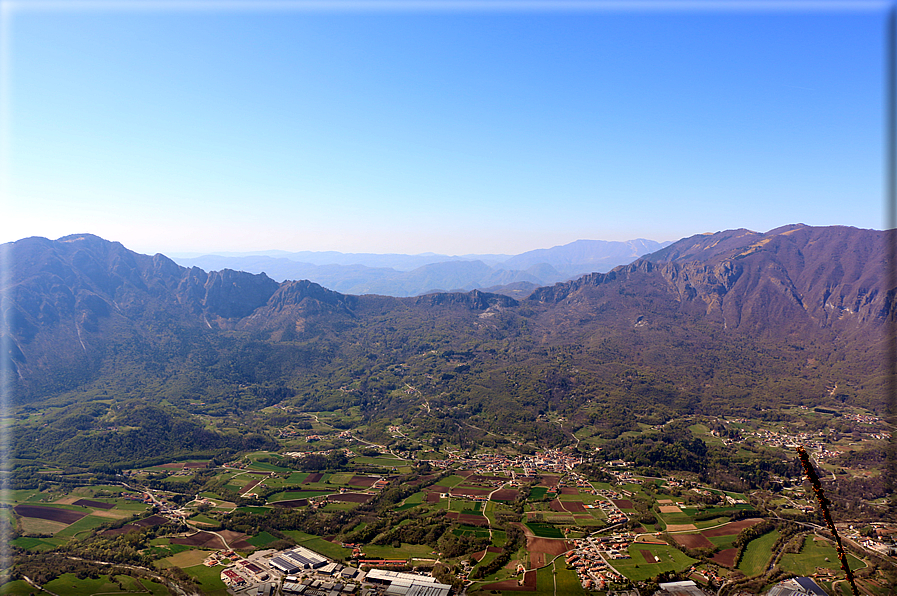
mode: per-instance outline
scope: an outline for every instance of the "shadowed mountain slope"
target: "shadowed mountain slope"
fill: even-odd
[[[34,237],[5,245],[13,266],[2,286],[8,325],[4,340],[16,403],[96,404],[81,426],[86,433],[113,433],[125,445],[112,423],[121,415],[114,404],[164,409],[162,417],[200,415],[240,421],[245,413],[278,403],[312,411],[358,407],[367,420],[410,416],[423,431],[455,433],[467,423],[549,444],[561,443],[585,423],[613,436],[640,421],[656,425],[682,412],[729,413],[788,404],[857,404],[883,411],[887,387],[886,332],[894,320],[895,295],[888,250],[895,233],[839,227],[819,228],[795,225],[764,233],[736,230],[686,238],[629,265],[536,290],[524,301],[480,291],[430,294],[412,298],[344,295],[308,281],[275,282],[265,275],[181,267],[163,255],[146,256],[85,233],[53,241]],[[56,442],[75,454],[107,443],[60,428]],[[566,415],[567,427],[538,420],[540,411]],[[233,444],[210,436],[202,444]]]

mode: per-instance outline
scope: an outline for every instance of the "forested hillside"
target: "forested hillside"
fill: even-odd
[[[502,430],[548,446],[569,442],[573,432],[586,424],[610,438],[640,423],[660,424],[682,413],[756,413],[785,404],[830,406],[852,403],[883,412],[887,386],[886,332],[894,320],[894,286],[887,233],[839,227],[788,226],[765,234],[739,230],[687,238],[627,266],[538,290],[524,301],[478,291],[407,298],[344,295],[305,281],[278,283],[261,274],[181,268],[163,255],[143,256],[92,235],[74,235],[54,241],[33,237],[6,246],[14,268],[2,287],[11,331],[6,337],[15,403],[24,408],[57,404],[47,425],[24,426],[18,438],[22,457],[25,442],[44,456],[146,458],[147,440],[165,452],[180,449],[175,436],[191,437],[184,450],[238,449],[236,435],[255,431],[247,414],[275,404],[314,412],[359,406],[368,422],[401,415],[429,434],[452,433],[488,441],[487,430]],[[206,427],[208,435],[185,428],[162,437],[129,415],[138,408]]]

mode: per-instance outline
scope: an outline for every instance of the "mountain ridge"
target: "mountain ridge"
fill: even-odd
[[[206,270],[228,268],[256,273],[264,272],[277,282],[292,279],[308,279],[340,292],[351,294],[378,294],[405,297],[450,290],[466,291],[490,287],[501,293],[501,286],[528,282],[538,286],[563,281],[588,272],[608,270],[618,265],[628,263],[651,251],[669,244],[642,239],[625,241],[578,240],[569,244],[529,251],[516,255],[470,255],[452,256],[429,253],[417,255],[321,252],[308,252],[243,255],[207,255],[196,257],[175,257],[175,261],[184,266],[197,266]]]
[[[188,395],[225,395],[243,385],[275,384],[308,400],[341,395],[333,385],[348,370],[368,370],[358,362],[406,361],[432,349],[471,353],[476,364],[461,375],[446,371],[443,391],[458,392],[454,383],[486,383],[507,358],[533,362],[534,371],[557,366],[545,355],[559,349],[595,359],[580,363],[580,370],[605,370],[605,360],[649,370],[674,404],[706,399],[722,407],[712,392],[720,390],[718,369],[698,366],[690,370],[676,363],[715,358],[707,350],[736,353],[755,363],[751,369],[779,371],[730,382],[733,387],[766,387],[771,383],[798,383],[800,396],[815,392],[829,378],[845,378],[869,399],[882,382],[884,333],[895,317],[895,288],[888,288],[889,245],[895,232],[797,226],[764,233],[737,230],[690,237],[627,265],[534,290],[530,296],[517,299],[480,290],[401,297],[343,294],[306,280],[277,283],[266,275],[227,270],[207,272],[178,265],[163,255],[141,255],[92,235],[71,235],[56,241],[30,237],[4,246],[15,265],[2,289],[9,322],[7,357],[18,401],[42,400],[68,391],[127,386],[136,396],[153,387],[177,401]],[[828,363],[810,374],[801,368],[801,358]],[[805,381],[782,377],[787,368]],[[589,382],[603,387],[608,381],[595,377]]]

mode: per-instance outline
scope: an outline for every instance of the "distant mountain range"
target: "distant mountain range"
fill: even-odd
[[[252,253],[229,253],[187,257],[171,257],[180,265],[208,270],[232,269],[254,273],[263,273],[277,281],[305,279],[342,293],[359,295],[370,294],[404,297],[443,291],[466,291],[481,289],[514,297],[524,297],[536,287],[572,279],[586,273],[607,271],[671,244],[642,239],[620,242],[592,240],[581,240],[565,245],[530,251],[515,256],[492,254],[453,256],[430,254],[413,255],[324,252],[294,252],[272,251]]]
[[[826,405],[856,404],[883,412],[892,377],[888,339],[895,331],[897,295],[892,254],[897,232],[791,225],[764,233],[734,230],[686,238],[613,270],[538,288],[522,300],[478,290],[407,297],[343,294],[306,280],[278,282],[263,274],[183,267],[163,255],[147,256],[86,233],[53,240],[32,237],[3,246],[14,266],[0,286],[8,322],[4,353],[16,404],[53,403],[56,422],[48,426],[39,417],[21,433],[20,450],[39,444],[69,462],[101,454],[106,461],[129,461],[162,453],[152,433],[143,435],[122,413],[136,407],[163,408],[170,419],[202,414],[235,429],[266,406],[280,403],[309,411],[356,409],[369,421],[412,416],[419,427],[452,434],[470,426],[507,432],[544,444],[561,444],[584,425],[611,437],[640,423],[659,424],[680,413],[735,414],[788,404]],[[542,411],[556,412],[567,420],[563,425],[539,421]],[[519,266],[545,261],[533,254]],[[485,263],[459,262],[477,272]],[[166,450],[178,453],[176,436]]]

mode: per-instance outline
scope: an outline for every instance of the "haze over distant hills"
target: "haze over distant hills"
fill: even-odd
[[[232,269],[254,273],[263,273],[277,281],[305,279],[342,293],[358,295],[371,294],[405,297],[441,291],[466,291],[482,289],[519,298],[524,297],[536,287],[569,280],[586,273],[605,272],[667,246],[671,243],[638,239],[625,241],[579,240],[565,245],[529,251],[518,255],[476,254],[453,256],[428,253],[415,255],[325,252],[300,252],[268,251],[248,253],[227,253],[196,256],[171,257],[180,265],[208,270]]]

